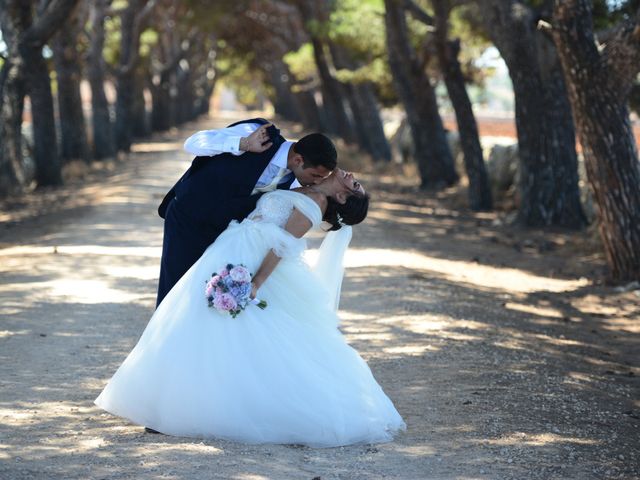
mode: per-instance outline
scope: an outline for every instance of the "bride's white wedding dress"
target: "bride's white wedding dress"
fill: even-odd
[[[403,420],[375,380],[367,365],[345,341],[337,328],[338,319],[325,285],[301,258],[306,243],[282,229],[295,206],[317,226],[322,220],[318,205],[302,193],[279,190],[262,196],[254,213],[241,223],[233,222],[172,289],[155,312],[137,344],[94,403],[105,410],[166,434],[180,436],[228,439],[248,443],[283,443],[325,447],[390,441],[394,433],[405,428]],[[204,292],[205,283],[214,272],[229,263],[243,264],[254,273],[272,247],[283,259],[259,291],[259,298],[269,302],[265,311],[251,304],[235,318],[208,307]]]

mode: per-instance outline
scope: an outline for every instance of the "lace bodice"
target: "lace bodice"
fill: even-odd
[[[259,200],[255,209],[247,218],[253,221],[274,223],[280,227],[284,227],[293,210],[294,206],[290,198],[279,195],[272,195],[269,193],[262,196]]]
[[[319,207],[315,202],[305,195],[291,191],[276,190],[263,195],[259,200],[255,209],[247,218],[251,221],[272,223],[277,225],[282,228],[286,225],[287,221],[295,207],[308,217],[314,227],[321,222],[321,212]]]

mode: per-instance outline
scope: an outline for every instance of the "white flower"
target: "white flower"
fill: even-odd
[[[236,282],[247,283],[251,282],[251,276],[249,271],[243,266],[237,266],[232,268],[229,273],[232,280]]]

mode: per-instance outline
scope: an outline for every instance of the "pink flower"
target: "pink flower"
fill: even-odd
[[[225,268],[218,272],[218,276],[221,278],[223,278],[229,275],[229,271]]]
[[[233,281],[238,282],[245,283],[249,283],[251,280],[251,276],[249,272],[245,267],[241,266],[233,267],[229,273]]]
[[[219,282],[221,277],[218,275],[214,275],[208,283],[214,286]]]
[[[225,293],[215,296],[213,303],[214,307],[218,310],[225,311],[229,311],[233,310],[237,308],[237,304],[235,300],[232,295]]]
[[[205,290],[205,296],[208,297],[212,296],[213,292],[215,291],[215,287],[212,286],[211,283],[208,283]]]

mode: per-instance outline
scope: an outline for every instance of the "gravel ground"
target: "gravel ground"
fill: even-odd
[[[128,161],[100,173],[100,178],[5,204],[0,232],[0,479],[370,479],[640,479],[640,286],[618,289],[587,280],[602,275],[601,258],[581,250],[580,234],[530,232],[501,225],[495,214],[473,214],[452,208],[451,197],[431,198],[418,193],[410,182],[388,175],[363,175],[376,200],[368,220],[356,230],[348,258],[341,308],[344,335],[366,360],[407,423],[409,429],[390,444],[321,449],[282,445],[250,446],[212,439],[203,441],[150,434],[93,406],[93,400],[136,342],[153,310],[162,236],[162,221],[154,213],[161,196],[190,160],[179,148],[189,130],[220,126],[236,119],[207,120],[137,146]]]

